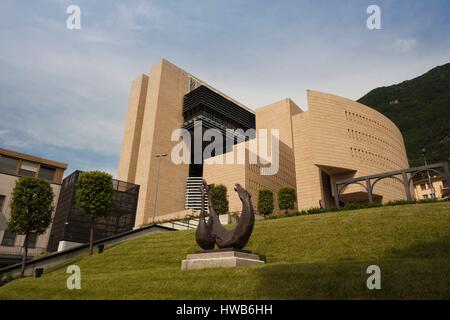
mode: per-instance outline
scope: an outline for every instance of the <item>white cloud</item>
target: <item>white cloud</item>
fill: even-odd
[[[305,89],[314,89],[356,99],[378,86],[395,83],[419,75],[435,66],[449,61],[449,50],[434,49],[425,45],[425,40],[419,39],[424,49],[421,56],[391,53],[410,52],[417,48],[419,42],[416,38],[399,36],[386,32],[375,33],[373,39],[333,26],[323,26],[323,20],[305,10],[301,11],[312,18],[286,19],[283,10],[252,13],[246,6],[211,1],[193,2],[112,1],[107,5],[100,1],[79,2],[82,10],[82,30],[68,31],[65,26],[66,13],[65,8],[72,1],[58,0],[46,0],[49,6],[23,4],[13,1],[7,6],[0,0],[0,40],[3,45],[0,51],[0,141],[18,145],[28,142],[31,152],[43,144],[43,157],[51,147],[57,157],[68,150],[67,161],[76,168],[106,167],[110,172],[117,162],[131,81],[141,73],[146,73],[156,60],[164,57],[234,98],[252,107],[259,107],[289,96],[302,107],[307,108]],[[415,34],[414,30],[403,30],[401,34]],[[71,155],[79,153],[80,159],[76,159]],[[24,6],[20,11],[14,6]]]
[[[396,39],[394,46],[395,49],[403,53],[407,53],[412,51],[413,50],[418,46],[418,42],[416,38],[410,37],[408,38],[402,38]]]
[[[166,12],[165,12],[160,8],[148,1],[139,0],[134,2],[131,6],[129,2],[120,2],[115,4],[115,11],[113,17],[113,22],[115,26],[123,29],[134,30],[134,31],[147,30],[150,28],[160,28],[164,25]]]

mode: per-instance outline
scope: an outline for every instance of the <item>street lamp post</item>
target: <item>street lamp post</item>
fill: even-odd
[[[428,170],[427,171],[427,176],[428,180],[431,190],[431,197],[433,198],[437,197],[435,195],[435,190],[432,182],[431,177]],[[424,159],[425,166],[428,166],[426,156],[426,150],[424,147],[422,150],[422,155]]]
[[[155,221],[156,215],[157,199],[159,183],[160,172],[160,168],[161,158],[167,156],[167,154],[156,154],[155,157],[158,158],[158,163],[157,176],[155,192],[155,195],[153,207],[153,215],[152,222],[154,225]]]

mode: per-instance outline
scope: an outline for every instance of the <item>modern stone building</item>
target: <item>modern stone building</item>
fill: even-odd
[[[8,230],[8,222],[10,215],[10,209],[11,195],[16,182],[21,176],[39,177],[50,182],[54,195],[54,206],[56,207],[61,187],[61,183],[64,172],[67,167],[67,164],[62,163],[41,158],[26,154],[0,148],[0,247],[0,267],[20,261],[22,253],[21,250],[24,240],[24,236],[16,234]],[[29,240],[29,253],[30,257],[35,256],[46,250],[51,227],[50,225],[47,232],[40,236],[32,235]]]
[[[255,207],[259,188],[267,188],[273,190],[275,201],[275,213],[278,212],[277,192],[282,187],[294,187],[297,191],[297,205],[299,209],[323,206],[333,207],[331,182],[335,179],[361,176],[399,169],[409,168],[401,133],[391,121],[373,109],[348,99],[308,90],[308,111],[304,112],[291,99],[285,99],[253,111],[166,60],[162,60],[153,66],[148,74],[139,76],[132,85],[118,172],[118,179],[141,185],[136,220],[136,226],[152,222],[154,216],[159,220],[185,216],[200,207],[199,183],[203,177],[208,183],[225,184],[229,192],[230,211],[240,211],[242,205],[233,190],[234,183],[239,183],[252,194]],[[229,136],[227,129],[257,129],[278,130],[279,144],[278,171],[272,175],[263,175],[260,170],[268,164],[249,161],[252,151],[251,145],[257,137],[250,135],[233,137],[233,145],[208,157],[202,157],[200,163],[194,164],[184,163],[178,164],[171,160],[172,151],[179,145],[179,139],[173,139],[174,131],[181,128],[187,129],[192,136],[197,128],[202,134],[207,129],[213,128],[222,133],[224,140]],[[383,201],[404,198],[403,185],[393,179],[386,179],[377,184],[374,191],[374,200]],[[358,185],[350,185],[341,193],[342,202],[353,202],[366,201],[367,195],[364,189]],[[218,164],[220,158],[235,156],[244,148],[246,163]],[[205,150],[205,142],[197,148]],[[196,146],[191,142],[194,151]]]
[[[329,183],[335,179],[341,179],[357,177],[409,168],[406,152],[402,135],[398,128],[385,116],[371,108],[351,100],[328,94],[308,90],[308,111],[297,115],[293,117],[294,151],[295,155],[297,184],[297,191],[300,208],[317,207],[321,199],[326,207],[333,206],[333,199]],[[400,181],[393,179],[383,179],[373,189],[374,199],[386,201],[404,198],[404,187]],[[342,202],[359,202],[367,200],[367,192],[361,185],[349,185],[340,195]]]

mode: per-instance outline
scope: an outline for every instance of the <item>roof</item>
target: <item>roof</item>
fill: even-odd
[[[66,170],[68,166],[66,163],[58,162],[35,156],[14,151],[1,148],[0,149],[0,155],[2,155],[21,159],[22,160],[30,161],[62,169]]]

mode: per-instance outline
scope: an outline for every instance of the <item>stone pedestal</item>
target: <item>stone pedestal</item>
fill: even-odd
[[[181,266],[182,270],[211,268],[234,267],[256,264],[262,264],[266,263],[259,256],[248,251],[229,249],[219,249],[217,250],[207,250],[187,255],[187,259],[183,260]]]

